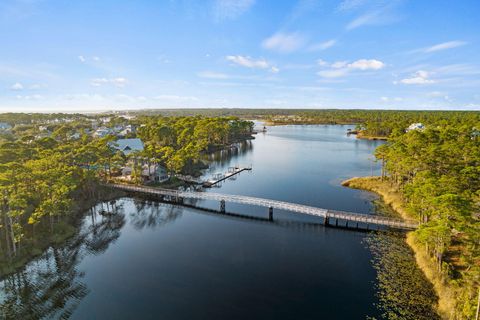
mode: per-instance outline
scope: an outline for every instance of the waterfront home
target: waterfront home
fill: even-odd
[[[142,171],[142,178],[143,176],[145,182],[163,182],[168,180],[169,178],[167,171],[163,166],[157,164],[153,164],[149,165],[147,164],[143,166]]]
[[[166,168],[160,165],[156,164],[144,164],[141,169],[142,182],[146,183],[153,182],[166,182],[169,178]],[[128,180],[132,180],[133,167],[132,163],[122,168],[121,172],[122,174],[122,179]]]
[[[140,152],[144,150],[144,146],[142,140],[137,138],[134,138],[130,139],[119,139],[114,142],[109,144],[112,147],[120,151],[125,155],[128,155],[134,152]]]
[[[414,123],[410,125],[406,130],[406,132],[412,131],[415,130],[419,130],[421,131],[425,129],[425,126],[421,123]]]

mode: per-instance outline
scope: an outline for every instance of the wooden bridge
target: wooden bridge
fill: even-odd
[[[269,218],[273,220],[273,209],[279,209],[308,215],[321,217],[325,225],[334,225],[339,227],[343,227],[357,229],[365,229],[367,230],[382,227],[404,230],[412,230],[417,228],[418,224],[414,221],[408,221],[395,218],[382,216],[339,211],[319,208],[310,206],[280,201],[247,196],[223,194],[218,193],[202,192],[181,191],[151,187],[122,184],[107,184],[106,186],[128,192],[157,196],[177,202],[181,204],[184,199],[213,200],[220,202],[220,211],[225,213],[225,203],[228,202],[243,204],[260,206],[269,208]]]

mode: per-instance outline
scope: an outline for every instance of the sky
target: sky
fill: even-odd
[[[335,108],[480,110],[480,0],[470,0],[242,0],[0,0],[0,112],[67,112],[179,107],[198,108]]]

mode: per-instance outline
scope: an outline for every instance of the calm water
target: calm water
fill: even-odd
[[[0,299],[4,312],[19,319],[37,318],[112,319],[363,319],[367,316],[379,316],[376,308],[375,281],[376,272],[371,263],[372,256],[364,243],[365,233],[323,227],[313,218],[275,210],[274,222],[210,213],[204,211],[126,198],[118,200],[114,206],[117,215],[110,219],[87,213],[81,232],[62,247],[48,250],[42,257],[29,264],[26,269],[0,282]],[[244,144],[238,152],[217,154],[207,175],[224,171],[236,164],[253,166],[252,172],[245,172],[206,192],[215,192],[248,195],[294,202],[327,208],[368,213],[372,210],[371,194],[341,187],[340,180],[347,178],[378,173],[378,166],[372,162],[372,152],[379,142],[359,140],[345,135],[348,126],[283,126],[269,128],[268,134],[260,134],[250,143]],[[267,209],[227,203],[227,211],[258,217],[268,217]],[[204,201],[195,205],[218,209],[219,203]]]

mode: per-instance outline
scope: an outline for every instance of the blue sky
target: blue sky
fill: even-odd
[[[480,0],[349,0],[341,1],[319,0],[282,1],[278,0],[172,0],[168,1],[126,0],[0,0],[0,112],[25,111],[29,112],[58,111],[64,112],[179,107],[323,108],[430,109],[455,109],[480,110]]]

